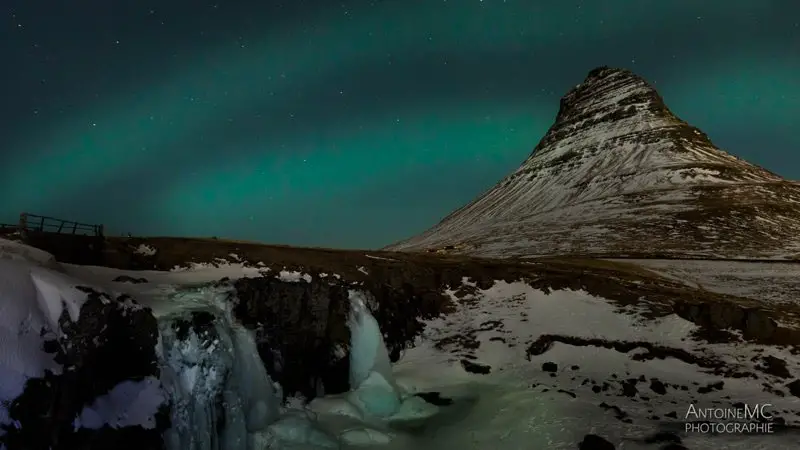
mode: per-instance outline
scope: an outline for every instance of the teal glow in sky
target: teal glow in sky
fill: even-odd
[[[796,131],[800,114],[800,5],[793,1],[708,0],[638,1],[429,0],[391,1],[198,2],[86,1],[67,7],[53,4],[46,15],[32,2],[13,0],[3,7],[0,40],[3,67],[0,166],[0,222],[13,222],[22,210],[106,225],[110,233],[215,236],[299,245],[374,248],[419,233],[492,185],[523,161],[553,121],[561,96],[597,65],[628,67],[653,82],[675,114],[704,130],[719,147],[790,178],[800,178],[800,137]]]

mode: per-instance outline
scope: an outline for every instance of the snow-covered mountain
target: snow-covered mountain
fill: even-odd
[[[703,132],[674,116],[652,86],[629,70],[602,67],[591,71],[586,79],[563,97],[555,122],[522,166],[474,201],[452,213],[427,232],[390,246],[389,250],[429,250],[446,248],[448,252],[491,257],[520,257],[544,255],[643,256],[783,259],[800,255],[800,185],[717,149]]]

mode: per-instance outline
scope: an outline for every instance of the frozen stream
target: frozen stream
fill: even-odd
[[[440,412],[438,407],[407,391],[397,384],[377,321],[372,317],[359,292],[351,291],[352,312],[348,323],[351,329],[350,380],[355,389],[344,395],[319,398],[307,406],[289,400],[289,407],[281,406],[281,389],[269,377],[258,355],[253,333],[236,323],[231,314],[228,289],[205,287],[174,292],[167,300],[152,305],[160,323],[162,371],[162,382],[173,402],[172,415],[173,427],[165,434],[169,450],[192,450],[290,448],[342,448],[378,445],[382,447],[395,441],[404,442],[419,434],[426,420]],[[204,326],[191,326],[194,314],[213,318]]]

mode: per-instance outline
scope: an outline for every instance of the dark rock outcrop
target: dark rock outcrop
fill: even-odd
[[[135,284],[147,283],[149,281],[145,278],[139,277],[133,277],[125,275],[120,275],[112,280],[112,281],[117,282],[123,282]]]
[[[556,372],[558,371],[558,367],[556,363],[552,362],[544,362],[541,367],[543,371],[548,372]]]
[[[786,361],[771,355],[768,355],[762,358],[762,364],[758,368],[765,373],[782,378],[790,378],[792,373],[788,370]]]
[[[28,245],[38,248],[46,249],[50,253],[60,262],[65,263],[91,265],[102,265],[104,257],[105,239],[101,236],[35,231],[29,230],[24,233],[23,242]]]
[[[800,379],[797,379],[787,384],[786,386],[790,393],[792,395],[798,398],[800,398]]]
[[[795,332],[779,327],[768,311],[762,308],[753,308],[730,302],[726,303],[716,302],[702,303],[681,301],[675,303],[675,313],[685,319],[693,322],[705,329],[708,340],[715,340],[714,336],[721,337],[723,342],[728,340],[726,330],[731,329],[742,331],[744,339],[766,344],[780,344],[793,343],[797,337]]]
[[[316,279],[311,282],[287,282],[272,278],[248,278],[234,281],[237,299],[233,314],[245,326],[256,331],[256,337],[259,353],[271,378],[281,384],[286,396],[299,393],[309,400],[322,392],[339,393],[349,389],[348,374],[349,369],[348,350],[350,346],[347,319],[350,309],[347,290],[345,286]]]
[[[603,437],[593,434],[587,434],[579,444],[578,447],[579,450],[614,450],[615,446]]]
[[[367,298],[368,306],[380,325],[391,361],[398,361],[403,350],[410,347],[424,327],[424,320],[436,317],[448,311],[451,305],[441,291],[447,285],[442,273],[429,272],[430,279],[417,278],[418,284],[411,284],[402,272],[388,272],[371,277],[364,283],[347,282],[333,277],[322,278],[316,273],[310,281],[289,282],[269,277],[239,279],[233,282],[237,299],[234,313],[238,321],[255,332],[260,355],[270,376],[282,385],[285,396],[299,393],[309,400],[322,393],[328,394],[345,392],[350,388],[348,379],[349,365],[350,331],[346,324],[350,310],[349,289],[360,290]]]

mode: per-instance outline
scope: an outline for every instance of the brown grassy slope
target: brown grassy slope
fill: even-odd
[[[703,338],[711,340],[734,339],[725,329],[739,329],[749,340],[777,344],[800,344],[800,337],[795,330],[794,323],[800,323],[800,306],[778,310],[757,300],[718,294],[690,287],[661,277],[653,272],[634,264],[581,258],[545,258],[532,261],[486,259],[462,256],[425,253],[304,248],[215,239],[163,237],[108,237],[104,253],[106,266],[131,270],[167,270],[192,263],[217,263],[234,260],[232,253],[248,265],[262,264],[274,270],[299,270],[314,276],[321,273],[338,274],[346,281],[362,283],[369,291],[378,292],[384,289],[408,292],[409,296],[427,298],[440,305],[443,300],[441,292],[446,287],[459,288],[463,277],[468,277],[482,288],[490,287],[496,280],[516,281],[523,280],[534,287],[545,290],[569,289],[582,290],[610,300],[620,306],[637,305],[645,316],[654,317],[675,313],[703,327]],[[149,256],[136,253],[141,244],[155,249],[155,254]],[[776,319],[788,327],[778,327]]]
[[[263,265],[274,270],[300,270],[313,274],[324,273],[337,274],[349,280],[362,281],[375,271],[381,272],[388,270],[396,271],[411,282],[429,270],[440,272],[456,271],[460,274],[453,284],[460,284],[461,277],[469,277],[479,282],[483,280],[490,282],[496,279],[515,280],[546,269],[549,275],[561,274],[573,276],[588,273],[636,282],[678,285],[662,278],[654,272],[631,263],[577,258],[544,258],[533,261],[529,260],[480,258],[458,255],[409,252],[397,252],[300,247],[218,239],[165,237],[132,238],[108,237],[106,241],[105,266],[128,270],[170,270],[176,267],[185,267],[192,263],[242,262],[250,266]],[[136,252],[141,244],[156,250],[154,255],[144,255]]]

